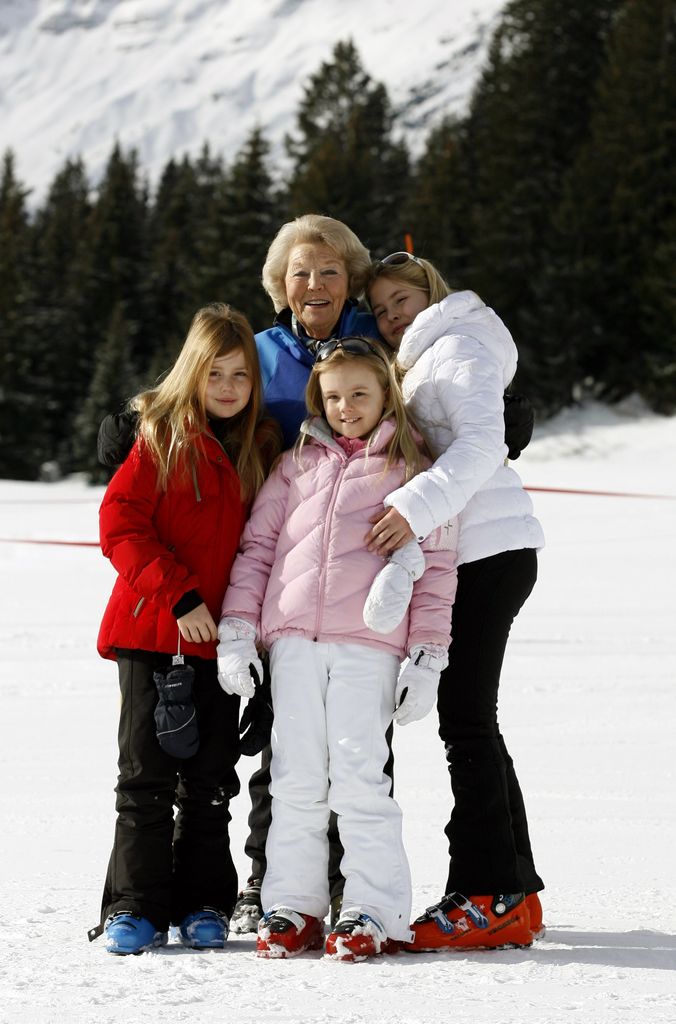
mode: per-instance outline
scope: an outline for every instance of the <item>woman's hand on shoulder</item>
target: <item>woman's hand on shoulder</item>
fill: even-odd
[[[177,621],[179,630],[183,639],[189,642],[196,643],[214,641],[218,639],[217,627],[206,605],[203,603],[181,617]]]
[[[406,519],[393,507],[380,511],[370,518],[370,522],[375,524],[365,538],[368,550],[384,556],[402,547],[411,540],[415,539],[415,535]]]

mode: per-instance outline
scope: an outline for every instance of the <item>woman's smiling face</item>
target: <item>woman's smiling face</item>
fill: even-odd
[[[369,289],[369,300],[380,334],[393,349],[398,349],[405,329],[412,323],[417,315],[429,306],[429,297],[427,292],[382,275],[377,277]]]
[[[340,316],[344,304],[348,296],[349,276],[344,262],[329,247],[316,243],[305,243],[295,246],[290,252],[285,281],[288,304],[298,320],[310,336],[317,339],[325,339],[329,337]]]

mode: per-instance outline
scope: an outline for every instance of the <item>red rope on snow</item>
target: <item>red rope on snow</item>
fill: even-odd
[[[93,497],[91,498],[48,498],[44,499],[36,498],[4,498],[0,499],[0,505],[20,504],[18,505],[49,504],[100,504],[101,497]]]
[[[596,496],[626,498],[653,499],[666,500],[676,500],[676,495],[670,495],[630,492],[619,492],[598,490],[578,489],[573,489],[550,487],[525,486],[525,490],[532,492],[541,492],[590,496]]]
[[[70,546],[93,547],[100,548],[99,542],[81,541],[52,540],[40,539],[8,538],[0,538],[0,543],[28,544],[47,545]]]
[[[667,500],[676,501],[676,495],[670,495],[630,492],[621,492],[597,490],[564,488],[537,486],[526,486],[525,491],[588,496]],[[100,548],[99,542],[91,541],[78,541],[18,538],[0,538],[0,543],[29,544],[63,546],[90,547]]]

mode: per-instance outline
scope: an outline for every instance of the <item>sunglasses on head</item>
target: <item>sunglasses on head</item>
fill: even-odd
[[[329,357],[332,353],[338,349],[351,354],[358,355],[363,355],[374,354],[386,362],[385,354],[375,345],[361,337],[352,336],[340,339],[332,339],[320,344],[317,348],[316,361],[320,362]]]
[[[409,261],[411,261],[419,265],[422,265],[421,260],[414,255],[406,251],[399,251],[390,254],[379,261],[382,265],[395,266],[403,265]]]

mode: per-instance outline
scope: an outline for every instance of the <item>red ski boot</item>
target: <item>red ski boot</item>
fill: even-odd
[[[324,927],[323,922],[312,916],[299,913],[288,908],[276,908],[264,914],[259,923],[256,951],[258,957],[269,958],[284,958],[296,956],[304,951],[322,949],[324,944]]]
[[[446,895],[438,904],[428,908],[411,926],[416,936],[412,942],[403,944],[403,948],[412,952],[431,951],[453,948],[470,949],[524,947],[530,946],[533,940],[524,893],[465,897],[457,892]]]
[[[340,919],[333,927],[326,941],[326,956],[332,959],[349,962],[356,962],[385,953],[393,953],[398,951],[400,944],[388,938],[383,928],[375,919],[357,910],[347,910],[340,914]]]

